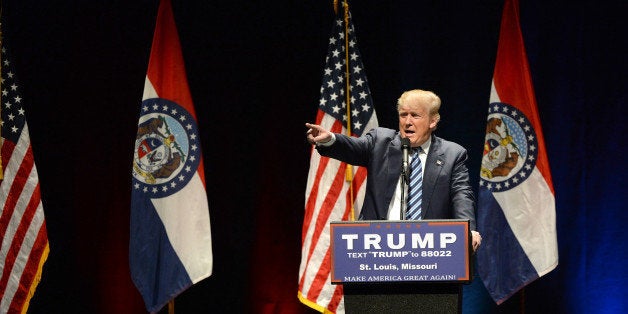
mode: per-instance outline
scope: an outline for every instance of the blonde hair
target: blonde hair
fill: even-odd
[[[430,115],[434,117],[438,121],[440,121],[440,117],[439,110],[441,105],[441,101],[439,97],[435,93],[431,91],[427,91],[419,89],[415,89],[413,90],[405,91],[400,97],[397,102],[397,111],[403,102],[412,99],[418,99],[423,102],[428,104],[428,111]]]

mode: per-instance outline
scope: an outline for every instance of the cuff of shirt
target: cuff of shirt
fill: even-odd
[[[323,143],[319,142],[315,144],[318,146],[327,147],[332,145],[336,140],[335,134],[333,133],[331,133],[331,139],[328,141]]]

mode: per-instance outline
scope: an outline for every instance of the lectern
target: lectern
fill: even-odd
[[[471,257],[471,237],[468,220],[385,221],[331,222],[331,283],[343,285],[346,313],[461,313],[462,285],[472,280]]]

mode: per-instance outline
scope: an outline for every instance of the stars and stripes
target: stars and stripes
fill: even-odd
[[[3,44],[2,50],[1,115],[2,128],[1,132],[2,140],[1,153],[4,176],[0,185],[0,238],[2,242],[0,249],[0,313],[25,313],[41,277],[43,265],[49,253],[49,246],[38,177],[29,135],[29,129],[26,120],[24,103],[21,94],[21,89],[16,77],[13,66]]]
[[[346,124],[347,118],[346,83],[346,70],[345,35],[344,21],[340,18],[335,21],[335,26],[329,41],[329,47],[320,92],[319,109],[333,118]],[[351,133],[360,136],[366,129],[370,119],[374,114],[374,109],[369,87],[358,49],[353,25],[349,22],[349,38],[348,42],[349,50],[350,106]]]
[[[302,258],[299,273],[299,288],[298,295],[301,302],[321,312],[330,313],[344,313],[343,293],[341,285],[330,285],[330,237],[329,222],[334,221],[349,220],[352,212],[351,200],[354,200],[355,217],[359,216],[366,184],[366,169],[362,167],[353,167],[353,196],[349,184],[345,179],[347,164],[336,160],[320,156],[316,150],[312,150],[306,191],[305,212],[302,233]],[[345,23],[340,14],[333,27],[321,85],[316,123],[333,132],[347,134],[346,56]],[[351,135],[359,136],[378,125],[372,99],[357,43],[354,29],[349,13],[348,36],[349,78],[350,82],[349,109],[351,128]]]

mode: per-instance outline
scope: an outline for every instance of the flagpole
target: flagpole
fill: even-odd
[[[169,314],[173,314],[175,313],[174,298],[168,302],[168,312]]]
[[[2,160],[1,151],[0,153],[0,180],[3,180],[3,175]],[[2,49],[3,36],[2,33],[2,25],[0,21],[0,49]],[[1,74],[2,62],[2,55],[0,52],[0,72]],[[0,20],[2,16],[2,10],[0,7]],[[2,86],[2,79],[0,79],[0,91]],[[1,100],[1,92],[0,95],[0,104],[2,103]],[[0,126],[2,121],[1,116],[0,117]],[[0,138],[1,136],[1,126],[0,128]],[[1,105],[0,107],[0,114],[1,112]]]
[[[343,1],[344,12],[345,38],[345,59],[346,81],[346,122],[347,136],[352,136],[351,127],[351,108],[350,70],[349,47],[349,6],[347,0]],[[351,208],[349,220],[354,222],[355,218],[354,202],[353,181],[353,168],[351,164],[347,164],[346,173],[346,177],[345,179],[349,184],[350,204]]]

